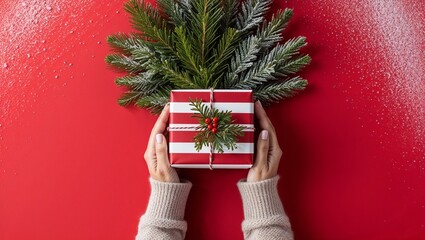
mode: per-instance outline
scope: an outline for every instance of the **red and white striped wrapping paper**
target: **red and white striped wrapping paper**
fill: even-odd
[[[193,138],[196,134],[195,127],[199,125],[199,118],[193,117],[194,113],[191,108],[189,99],[201,99],[203,103],[209,106],[211,90],[204,89],[200,90],[194,90],[172,90],[170,100],[169,150],[171,166],[179,168],[210,168],[209,159],[210,151],[209,147],[205,147],[199,152],[195,150]],[[214,153],[212,168],[242,169],[251,167],[253,162],[254,146],[254,115],[253,95],[252,90],[213,90],[213,107],[219,110],[232,110],[232,118],[236,124],[245,125],[251,129],[244,129],[244,136],[238,138],[237,149],[231,151],[225,147],[224,153]],[[178,129],[181,127],[194,127],[189,129]]]

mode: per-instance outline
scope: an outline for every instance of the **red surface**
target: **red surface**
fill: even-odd
[[[284,153],[279,172],[282,177],[279,188],[284,205],[292,223],[296,239],[425,239],[425,148],[423,138],[425,132],[424,77],[425,2],[419,0],[387,1],[307,1],[277,1],[274,8],[293,7],[296,14],[285,36],[306,35],[310,44],[307,49],[314,61],[303,74],[311,83],[306,91],[294,98],[273,106],[267,111],[275,125]],[[133,239],[136,233],[138,220],[145,209],[149,195],[148,174],[143,157],[148,135],[156,118],[144,110],[118,107],[115,100],[123,90],[115,86],[113,80],[118,74],[107,68],[103,60],[109,50],[104,40],[110,33],[131,31],[127,16],[122,9],[122,2],[89,1],[85,2],[56,0],[48,1],[0,1],[0,171],[0,240],[40,239]],[[241,239],[242,204],[235,183],[246,174],[246,170],[184,170],[180,174],[194,183],[187,207],[188,232],[187,239]]]

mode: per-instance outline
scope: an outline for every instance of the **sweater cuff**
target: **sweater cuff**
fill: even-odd
[[[279,176],[275,176],[275,177],[261,181],[257,182],[246,182],[245,179],[238,182],[238,187],[243,200],[243,204],[245,219],[255,219],[266,218],[278,215],[284,214],[284,210],[278,194],[277,187],[277,183],[279,179]]]
[[[191,182],[187,181],[183,181],[180,183],[168,183],[157,181],[151,178],[150,177],[151,190],[151,194],[145,215],[154,218],[159,219],[180,220],[184,220],[184,215],[186,203],[190,190],[192,186]]]

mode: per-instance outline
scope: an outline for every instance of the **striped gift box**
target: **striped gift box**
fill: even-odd
[[[213,153],[213,162],[211,167],[216,169],[220,168],[227,169],[243,169],[250,168],[253,162],[254,146],[254,116],[253,94],[251,90],[215,90],[211,93],[211,90],[203,89],[201,90],[172,90],[170,100],[169,148],[170,162],[173,167],[180,168],[210,168],[209,160],[210,158],[210,148],[204,146],[200,152],[195,150],[193,139],[196,133],[195,129],[199,124],[198,118],[194,117],[194,113],[191,109],[189,98],[193,100],[198,99],[209,106],[211,94],[213,95],[213,107],[219,110],[231,110],[234,123],[250,127],[244,130],[244,136],[238,138],[237,149],[233,150],[225,149],[224,153]]]

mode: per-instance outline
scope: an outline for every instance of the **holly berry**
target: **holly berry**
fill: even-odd
[[[207,118],[204,120],[206,124],[209,124],[211,121],[211,119],[209,118]]]
[[[211,132],[212,130],[212,133],[215,133],[213,134],[217,133],[217,128],[212,128]]]
[[[210,124],[207,126],[208,130],[212,130],[213,129],[213,125]]]
[[[212,126],[215,128],[217,128],[218,124],[217,123],[213,123]]]
[[[219,120],[218,117],[214,117],[213,119],[213,123],[218,123]]]

